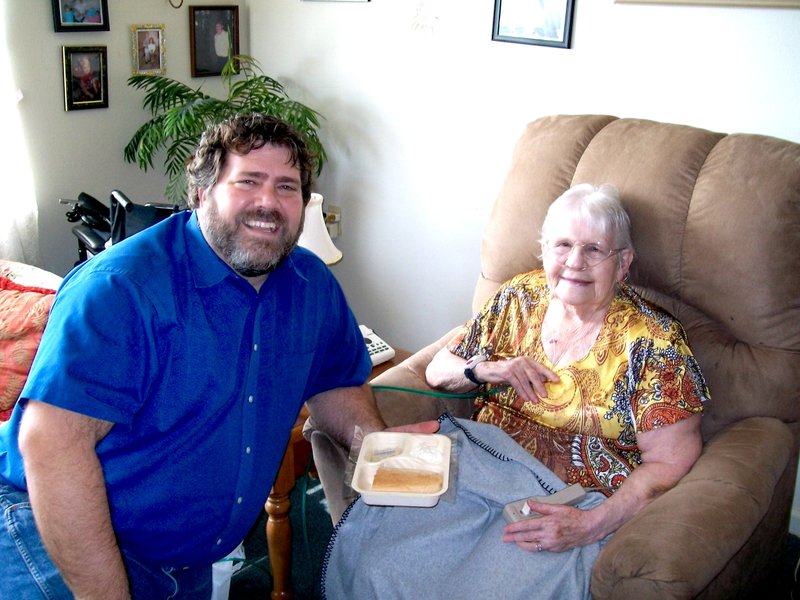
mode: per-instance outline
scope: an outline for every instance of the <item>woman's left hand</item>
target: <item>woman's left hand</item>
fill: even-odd
[[[532,511],[543,516],[523,520],[507,525],[504,530],[503,541],[509,543],[515,543],[521,548],[528,551],[542,551],[561,552],[576,547],[593,543],[599,539],[594,532],[594,516],[591,510],[585,511],[570,506],[546,504],[530,501],[528,503]]]
[[[637,442],[641,455],[641,464],[633,470],[612,496],[593,508],[585,511],[568,506],[546,504],[529,501],[531,510],[543,516],[507,525],[504,530],[503,540],[533,551],[543,550],[559,552],[598,541],[619,528],[656,497],[675,486],[690,469],[702,451],[702,439],[700,431],[700,415],[698,414],[669,425],[637,434]]]

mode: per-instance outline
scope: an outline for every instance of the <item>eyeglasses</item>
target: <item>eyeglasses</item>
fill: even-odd
[[[582,254],[585,261],[588,265],[593,267],[614,255],[624,250],[624,248],[610,249],[599,242],[578,243],[567,239],[561,239],[546,243],[548,249],[563,263],[569,258],[576,247],[581,249]]]

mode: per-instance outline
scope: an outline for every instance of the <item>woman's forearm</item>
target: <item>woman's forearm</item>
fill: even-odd
[[[630,520],[653,500],[676,485],[681,478],[689,471],[699,455],[702,447],[702,440],[699,429],[700,417],[696,415],[654,431],[639,434],[638,439],[643,463],[634,469],[615,493],[600,505],[586,511],[567,506],[562,506],[533,502],[529,503],[531,509],[540,514],[541,518],[524,520],[505,526],[504,539],[528,550],[543,549],[558,552],[600,541]]]
[[[602,539],[622,526],[653,500],[675,486],[689,471],[701,453],[702,447],[702,438],[700,432],[700,415],[695,415],[684,420],[650,432],[639,434],[639,444],[643,463],[632,471],[617,491],[601,505],[591,511],[595,513],[594,541]]]
[[[447,347],[443,347],[436,354],[426,368],[426,379],[428,384],[432,387],[441,389],[457,393],[465,392],[471,389],[475,388],[475,383],[466,378],[464,374],[464,369],[467,361],[459,356],[452,353]]]
[[[589,511],[592,515],[592,534],[586,543],[603,540],[607,535],[616,531],[635,516],[648,504],[666,491],[672,488],[683,477],[670,467],[664,468],[660,465],[652,464],[644,464],[635,469],[615,493],[600,505]]]

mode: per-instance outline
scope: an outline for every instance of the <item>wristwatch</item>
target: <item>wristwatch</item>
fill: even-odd
[[[477,385],[480,385],[487,382],[479,380],[476,376],[473,371],[476,365],[489,359],[489,356],[485,349],[479,353],[473,356],[466,361],[464,372],[465,377]]]

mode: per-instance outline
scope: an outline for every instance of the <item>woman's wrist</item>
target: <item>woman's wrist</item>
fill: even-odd
[[[490,358],[490,354],[485,349],[468,359],[465,365],[464,372],[464,376],[470,381],[476,385],[481,385],[487,382],[480,378],[476,372],[477,368]]]

